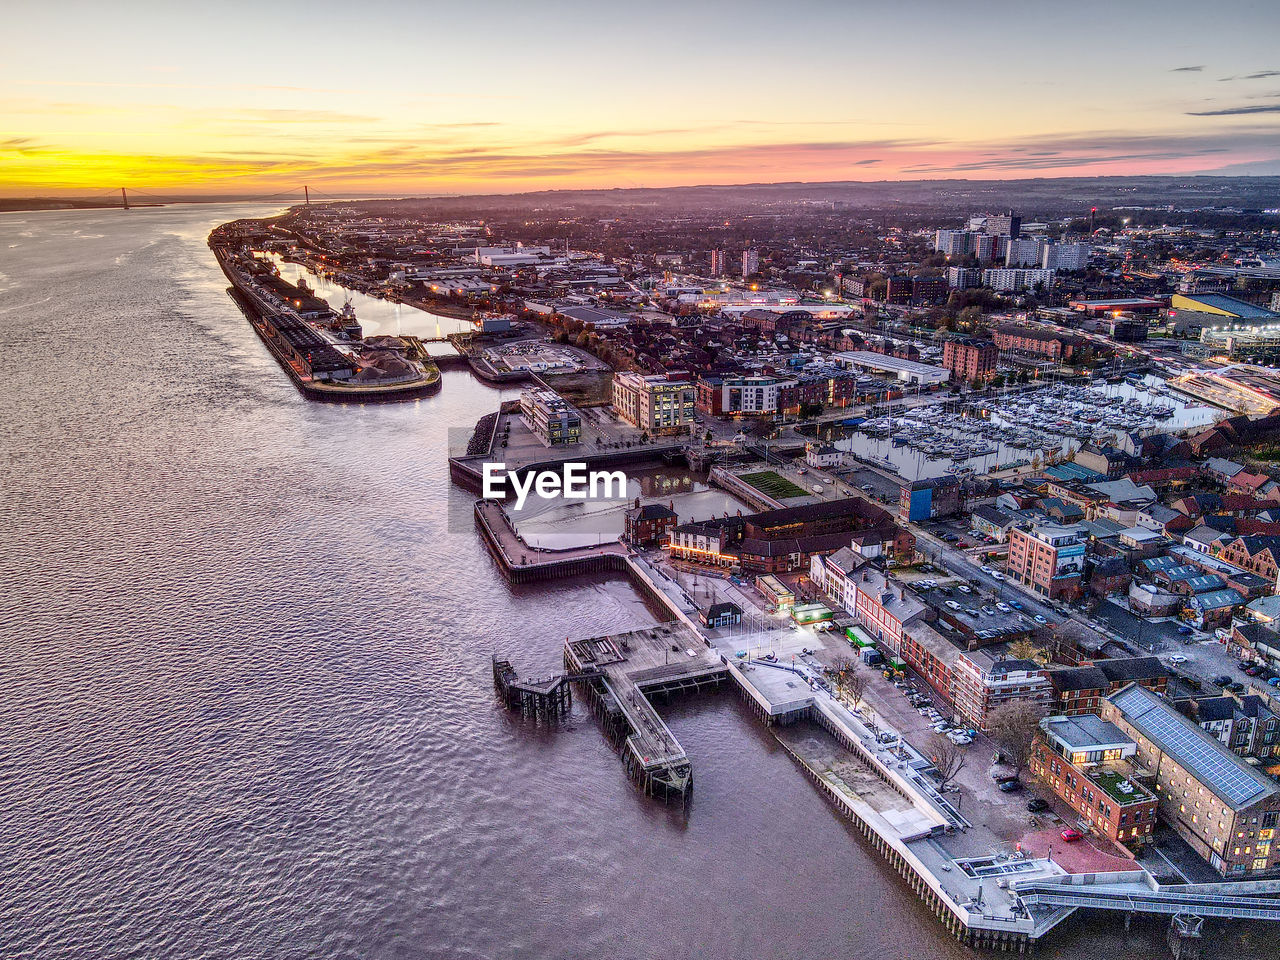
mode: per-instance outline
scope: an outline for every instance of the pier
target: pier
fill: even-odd
[[[581,640],[566,640],[564,651],[565,673],[538,680],[520,680],[510,661],[493,659],[495,689],[508,708],[521,710],[523,715],[548,717],[567,712],[572,703],[571,685],[581,685],[611,744],[619,751],[625,770],[646,795],[688,804],[693,780],[690,758],[653,706],[650,697],[718,687],[729,671],[720,657],[706,646],[703,639],[682,623],[674,622],[629,632]]]

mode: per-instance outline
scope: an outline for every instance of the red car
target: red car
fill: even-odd
[[[1080,831],[1074,828],[1069,827],[1062,830],[1060,834],[1063,841],[1072,842],[1082,839],[1083,835]]]

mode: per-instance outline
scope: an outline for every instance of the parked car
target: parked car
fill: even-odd
[[[1170,663],[1175,664],[1181,664],[1187,662],[1187,657],[1183,655],[1175,654],[1168,658]]]
[[[1003,581],[1006,579],[1006,575],[1002,572],[998,570],[993,570],[991,575],[995,580],[999,581]]]
[[[1045,811],[1049,809],[1049,804],[1040,797],[1033,797],[1027,802],[1026,809],[1030,812],[1035,813]]]
[[[1019,601],[1015,600],[1009,600],[1009,604],[1013,609],[1018,610],[1023,610],[1023,605]]]
[[[1191,627],[1184,625],[1178,628],[1178,634],[1183,636],[1187,636],[1192,635],[1193,631]]]
[[[1047,619],[1043,616],[1039,614],[1035,614],[1033,618],[1035,622],[1042,625],[1047,624]]]
[[[1061,831],[1060,835],[1061,839],[1067,842],[1073,842],[1082,839],[1083,835],[1079,830],[1071,827],[1067,827]]]
[[[1233,693],[1241,693],[1245,688],[1244,684],[1237,681],[1226,684],[1225,689]]]
[[[1219,686],[1223,686],[1224,687],[1232,681],[1229,675],[1218,675],[1213,678],[1212,682]]]
[[[1021,791],[1022,786],[1019,780],[1015,779],[1011,779],[1000,783],[999,788],[1000,792],[1009,793]]]

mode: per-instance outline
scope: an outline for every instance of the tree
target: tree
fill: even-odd
[[[1033,661],[1043,666],[1047,666],[1050,661],[1049,653],[1045,649],[1038,647],[1029,640],[1024,639],[1012,643],[1009,648],[1010,655],[1018,659]]]
[[[988,735],[998,748],[1006,763],[1018,774],[1026,765],[1030,758],[1032,742],[1044,712],[1042,705],[1033,701],[1015,700],[1001,705],[991,710],[988,717]]]
[[[929,756],[937,772],[940,793],[944,791],[966,765],[966,757],[959,746],[944,736],[935,734],[930,743]]]
[[[849,670],[844,675],[840,688],[855,711],[859,709],[865,697],[867,682],[865,677],[858,673]]]

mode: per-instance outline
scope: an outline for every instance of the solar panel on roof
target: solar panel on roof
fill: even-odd
[[[1181,766],[1234,807],[1245,806],[1274,790],[1275,785],[1242,762],[1188,720],[1182,717],[1143,688],[1134,686],[1118,692],[1111,699],[1146,736],[1155,742]]]

